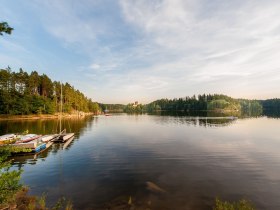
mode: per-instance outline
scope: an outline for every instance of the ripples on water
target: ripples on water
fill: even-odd
[[[101,209],[109,205],[118,205],[123,202],[128,202],[130,195],[135,204],[153,209],[211,209],[216,196],[226,200],[237,200],[244,198],[251,200],[259,209],[280,209],[280,159],[279,150],[280,146],[279,133],[280,120],[265,117],[259,118],[235,119],[229,118],[169,116],[131,115],[114,115],[109,117],[101,116],[79,121],[66,122],[78,136],[63,150],[63,145],[57,144],[36,157],[32,156],[15,158],[13,167],[25,169],[21,181],[30,186],[32,195],[46,193],[50,204],[56,201],[59,197],[64,196],[72,200],[76,209]],[[33,132],[50,133],[57,122],[50,120],[40,121],[0,122],[0,132],[13,132],[28,129]],[[147,189],[146,181],[155,183],[167,193],[157,193]]]

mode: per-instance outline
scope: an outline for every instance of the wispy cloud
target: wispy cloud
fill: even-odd
[[[276,68],[280,63],[274,56],[280,53],[279,31],[280,25],[280,16],[278,12],[280,5],[278,1],[262,1],[257,3],[253,1],[185,1],[181,0],[149,1],[137,1],[137,3],[125,0],[121,2],[125,19],[138,30],[142,32],[146,40],[152,48],[157,49],[153,55],[154,61],[153,66],[148,67],[145,72],[151,74],[155,71],[159,78],[167,77],[172,90],[180,94],[186,94],[218,91],[238,97],[244,96],[247,97],[266,97],[261,92],[253,91],[252,88],[261,87],[264,81],[268,86],[262,90],[272,88],[271,80],[276,76],[279,77],[280,71],[271,73],[271,70]],[[279,95],[279,91],[270,89],[274,95]],[[262,81],[254,76],[258,75],[262,75]],[[178,80],[171,81],[175,74]],[[165,70],[171,66],[172,70]],[[213,85],[213,81],[218,88]],[[161,56],[166,57],[163,60]]]

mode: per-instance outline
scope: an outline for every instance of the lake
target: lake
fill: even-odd
[[[19,168],[24,170],[21,181],[30,187],[30,194],[41,195],[46,192],[48,204],[52,204],[60,198],[64,196],[72,201],[75,209],[102,209],[127,203],[131,197],[131,202],[140,208],[161,209],[212,209],[216,197],[230,201],[236,201],[244,198],[253,202],[258,209],[280,210],[280,119],[264,117],[248,118],[239,118],[176,116],[138,115],[116,114],[111,116],[99,116],[86,118],[82,120],[64,120],[64,127],[76,133],[75,139],[65,148],[60,144],[55,144],[46,151],[36,156],[15,157],[13,164],[13,169]],[[21,132],[28,129],[30,133],[54,133],[58,128],[58,122],[54,120],[26,120],[24,121],[0,121],[0,134],[15,132]],[[149,188],[149,183],[155,184],[165,192]]]

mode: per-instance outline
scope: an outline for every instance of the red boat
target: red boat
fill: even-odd
[[[28,134],[23,136],[15,143],[22,143],[29,142],[36,139],[40,138],[42,135],[32,134]]]

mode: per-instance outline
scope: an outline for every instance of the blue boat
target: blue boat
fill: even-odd
[[[46,143],[42,143],[40,144],[35,148],[32,150],[32,153],[37,153],[45,149],[46,149]]]

